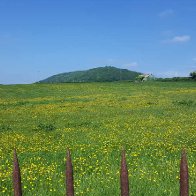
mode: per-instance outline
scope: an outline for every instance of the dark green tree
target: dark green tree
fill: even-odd
[[[196,71],[194,71],[190,73],[190,77],[194,80],[196,80]]]

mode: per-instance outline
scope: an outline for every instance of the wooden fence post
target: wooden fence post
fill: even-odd
[[[189,182],[188,169],[188,165],[186,155],[186,151],[184,150],[183,149],[181,155],[180,170],[180,196],[188,196],[189,194]]]
[[[67,150],[66,165],[66,195],[69,196],[74,196],[74,186],[73,171],[72,162],[70,152],[68,148]]]
[[[14,196],[22,196],[22,192],[21,179],[20,169],[18,160],[16,150],[14,150],[14,154],[13,167],[13,184],[14,192]]]
[[[125,150],[122,151],[121,160],[121,168],[120,175],[121,191],[121,196],[129,196],[129,186],[128,171],[126,161]]]

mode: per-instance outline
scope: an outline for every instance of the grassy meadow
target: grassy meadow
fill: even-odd
[[[116,196],[120,195],[119,178],[121,148],[125,148],[129,171],[130,189],[132,195],[139,196],[175,196],[179,195],[179,166],[181,149],[186,147],[188,159],[190,180],[190,195],[196,195],[196,82],[149,82],[143,83],[115,82],[110,83],[44,84],[16,85],[0,85],[0,195],[12,195],[12,172],[13,148],[17,149],[21,170],[24,195],[36,195],[40,196],[51,195],[57,196],[65,194],[65,159],[67,146],[71,151],[74,169],[75,189],[76,195],[95,196]]]

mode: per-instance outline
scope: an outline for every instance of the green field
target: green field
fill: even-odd
[[[95,196],[116,196],[120,195],[119,177],[121,149],[125,147],[126,151],[131,193],[136,196],[151,196],[168,195],[175,196],[179,195],[179,166],[181,149],[186,147],[188,159],[190,180],[190,195],[196,195],[196,82],[171,82],[133,83],[127,82],[117,83],[94,83],[60,84],[0,85],[0,195],[12,195],[12,170],[13,148],[17,149],[21,170],[24,195],[52,195],[56,196],[65,194],[64,178],[66,150],[68,146],[71,151],[74,169],[75,187],[76,195]]]

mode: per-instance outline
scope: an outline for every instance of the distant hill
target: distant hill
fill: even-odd
[[[136,77],[142,73],[132,71],[125,69],[120,69],[115,67],[109,66],[105,66],[107,67],[100,67],[91,69],[84,71],[78,71],[65,73],[57,74],[45,79],[38,82],[39,83],[59,83],[78,82],[109,82],[116,81],[131,80],[131,81],[135,80]]]

